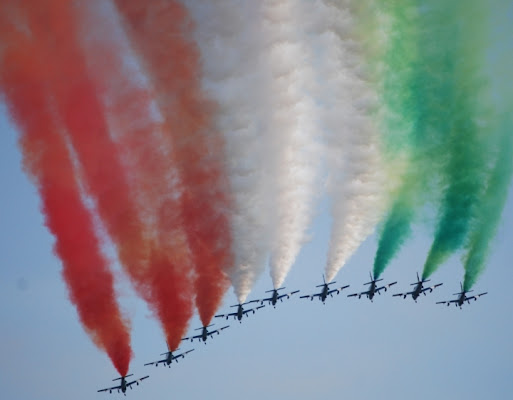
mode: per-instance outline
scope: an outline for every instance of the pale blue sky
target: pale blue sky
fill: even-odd
[[[325,396],[352,399],[386,398],[407,399],[455,398],[460,399],[506,398],[513,393],[513,291],[512,244],[513,230],[513,200],[510,194],[493,247],[487,269],[475,287],[476,291],[489,291],[488,295],[462,310],[436,305],[436,301],[448,299],[458,290],[463,273],[458,253],[433,276],[433,283],[444,282],[443,286],[417,303],[392,297],[388,293],[370,302],[345,296],[361,290],[371,268],[376,247],[376,236],[370,237],[338,275],[337,282],[352,285],[345,293],[322,304],[294,298],[274,309],[267,307],[241,323],[230,322],[231,327],[206,345],[185,343],[181,349],[197,349],[172,369],[142,366],[147,362],[157,360],[165,345],[159,326],[146,307],[133,293],[126,279],[120,275],[119,289],[124,310],[132,319],[132,339],[135,355],[130,370],[136,377],[150,374],[150,379],[126,394],[132,398],[179,399],[219,398],[230,399],[310,399]],[[0,110],[0,181],[2,189],[0,213],[0,357],[0,397],[7,399],[38,400],[121,398],[118,394],[95,393],[97,389],[109,386],[116,373],[106,356],[94,346],[80,325],[60,275],[61,264],[52,252],[53,239],[44,226],[36,190],[21,169],[21,156],[16,143],[16,135],[2,106]],[[325,200],[311,229],[312,239],[303,249],[286,281],[287,289],[301,289],[302,294],[310,293],[322,279],[330,227],[328,205]],[[423,264],[431,239],[422,227],[417,227],[414,235],[383,275],[385,281],[398,280],[393,293],[406,290]],[[267,271],[259,280],[249,298],[261,297],[272,285]],[[224,309],[237,301],[231,290],[226,297]],[[511,12],[500,20],[504,24],[513,21]],[[196,316],[191,323],[191,329],[200,325]]]
[[[261,399],[265,398],[308,399],[328,395],[353,399],[365,399],[377,396],[401,399],[414,395],[418,398],[503,398],[513,391],[513,314],[512,269],[513,203],[510,196],[486,271],[475,290],[487,290],[490,294],[462,310],[433,304],[458,291],[463,271],[456,255],[434,275],[433,280],[445,284],[430,296],[421,298],[418,304],[386,295],[377,298],[374,303],[340,296],[328,300],[324,306],[318,301],[292,299],[275,309],[265,308],[240,324],[231,322],[231,327],[206,345],[186,343],[181,349],[196,348],[183,362],[170,368],[143,367],[144,363],[155,360],[166,348],[159,327],[144,304],[136,299],[124,278],[120,285],[122,306],[132,318],[134,358],[130,371],[137,375],[150,374],[150,378],[129,394],[135,398],[168,398],[195,399],[210,396],[228,399]],[[9,126],[3,108],[0,123],[2,203],[0,210],[0,319],[2,323],[0,346],[0,388],[5,399],[77,399],[106,398],[108,394],[95,393],[97,389],[108,386],[116,374],[107,357],[93,345],[79,323],[74,309],[67,299],[66,289],[60,275],[60,262],[52,254],[52,238],[44,226],[35,189],[21,170],[15,131]],[[330,221],[324,204],[312,229],[312,241],[305,246],[286,282],[286,287],[307,293],[320,283],[325,260]],[[423,262],[430,243],[429,238],[419,229],[384,275],[385,280],[398,280],[395,292],[407,289]],[[375,237],[370,237],[336,279],[339,283],[352,284],[346,294],[362,289],[372,265],[376,244]],[[258,296],[272,285],[266,273],[258,282],[250,298]],[[224,306],[237,302],[230,291]],[[195,317],[191,327],[200,326]]]

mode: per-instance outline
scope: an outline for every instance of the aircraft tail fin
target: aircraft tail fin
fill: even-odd
[[[372,284],[374,281],[375,283],[375,281],[372,275],[372,272],[369,272],[370,280],[369,282],[363,284],[365,285]]]

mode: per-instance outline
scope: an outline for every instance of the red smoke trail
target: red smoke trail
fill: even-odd
[[[158,316],[164,328],[170,348],[177,348],[186,329],[188,321],[192,314],[192,304],[188,274],[170,261],[169,251],[184,254],[183,241],[159,243],[145,235],[145,226],[136,205],[133,184],[123,167],[119,148],[110,137],[100,100],[100,85],[89,78],[84,58],[80,50],[80,42],[75,28],[79,23],[72,2],[53,0],[46,0],[43,8],[35,10],[32,29],[35,35],[41,38],[40,45],[44,47],[46,59],[59,66],[55,76],[50,81],[50,89],[55,98],[56,108],[69,132],[71,141],[82,169],[87,188],[96,202],[98,211],[110,236],[117,247],[119,257],[139,294],[147,301],[150,307]],[[175,215],[171,213],[161,213],[161,223],[171,223],[166,217]]]
[[[230,207],[227,178],[222,160],[224,156],[224,145],[221,137],[212,127],[212,106],[201,92],[199,55],[196,47],[190,38],[193,26],[184,7],[176,1],[167,0],[140,2],[125,0],[115,0],[128,32],[152,81],[159,107],[169,129],[166,133],[183,186],[182,211],[189,244],[193,255],[196,273],[195,285],[197,306],[203,325],[208,325],[218,307],[229,284],[225,271],[232,266],[231,238],[227,213]]]
[[[38,52],[38,46],[24,33],[29,31],[23,29],[24,10],[22,2],[3,2],[0,12],[0,40],[4,47],[0,57],[0,82],[11,113],[22,133],[20,143],[23,151],[25,168],[35,181],[41,197],[45,223],[56,239],[54,250],[62,261],[64,278],[66,282],[71,300],[77,308],[80,320],[98,347],[105,350],[119,373],[126,376],[132,354],[128,328],[122,317],[115,299],[112,275],[106,258],[102,255],[99,242],[95,234],[92,217],[82,201],[79,186],[73,174],[73,165],[63,137],[59,132],[59,127],[49,109],[49,98],[45,87],[51,74],[52,64],[43,59]]]

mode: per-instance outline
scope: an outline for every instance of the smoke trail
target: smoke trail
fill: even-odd
[[[479,201],[478,213],[464,246],[465,252],[463,259],[465,274],[463,286],[464,290],[470,290],[473,286],[484,269],[486,260],[490,250],[491,242],[496,234],[507,197],[513,173],[513,122],[510,114],[513,104],[512,98],[511,71],[513,71],[512,45],[511,41],[504,41],[505,33],[510,25],[509,17],[512,11],[512,5],[498,1],[491,3],[490,12],[493,16],[494,26],[487,38],[489,45],[490,53],[487,58],[490,64],[487,69],[490,77],[491,97],[488,103],[492,105],[495,110],[487,115],[487,121],[493,121],[494,127],[489,124],[490,138],[495,140],[494,145],[495,156],[487,177],[483,196]]]
[[[385,102],[392,105],[391,109],[396,112],[391,127],[403,125],[405,137],[387,133],[385,137],[385,147],[389,155],[393,155],[398,147],[403,147],[401,141],[406,141],[409,149],[407,168],[402,177],[402,183],[394,196],[394,203],[384,223],[375,259],[374,270],[375,277],[380,275],[408,237],[418,209],[428,201],[434,203],[439,201],[440,188],[453,178],[440,179],[446,176],[451,163],[460,164],[456,157],[451,157],[451,150],[458,151],[458,147],[473,145],[461,139],[468,132],[462,132],[465,111],[471,114],[470,109],[463,107],[461,90],[465,86],[459,83],[460,63],[458,25],[451,22],[458,17],[454,3],[440,2],[432,2],[410,9],[400,9],[399,27],[406,25],[407,37],[396,36],[391,45],[404,46],[403,40],[411,40],[407,45],[408,51],[397,49],[398,59],[406,61],[402,64],[403,72],[394,68],[389,91],[385,88]],[[394,88],[399,81],[405,90],[398,97],[395,93]],[[454,179],[465,180],[465,177],[455,177],[454,174],[465,174],[464,170],[458,171],[453,164]],[[408,55],[404,59],[401,55]]]
[[[387,22],[386,30],[388,38],[381,67],[382,85],[379,89],[379,96],[382,103],[382,120],[384,155],[387,161],[405,169],[399,173],[401,182],[392,193],[393,202],[382,226],[374,262],[374,277],[378,278],[395,255],[411,232],[411,224],[415,215],[415,208],[419,187],[424,179],[425,167],[419,163],[421,155],[419,154],[420,145],[416,144],[413,132],[414,117],[411,112],[414,99],[414,92],[411,85],[415,73],[414,68],[419,56],[419,51],[417,46],[418,24],[418,12],[415,1],[398,2],[392,1],[378,7],[377,12],[385,14]]]
[[[271,111],[266,122],[272,149],[270,154],[277,194],[274,215],[270,265],[270,271],[274,287],[280,287],[296,258],[303,243],[307,240],[306,231],[311,221],[314,208],[314,202],[319,191],[316,187],[319,165],[318,125],[316,119],[318,112],[312,95],[314,78],[313,64],[314,56],[312,51],[306,44],[301,30],[310,17],[296,1],[286,1],[266,0],[262,2],[263,19],[261,25],[265,53],[270,70],[269,104]]]
[[[486,16],[485,9],[477,2],[466,2],[464,6],[442,2],[434,7],[435,15],[438,22],[444,26],[444,35],[439,42],[444,44],[445,51],[443,55],[447,66],[443,72],[443,85],[448,86],[447,95],[442,97],[443,111],[436,110],[444,118],[448,141],[446,150],[449,158],[442,172],[442,182],[445,187],[439,213],[439,217],[434,239],[424,267],[423,278],[428,278],[452,253],[463,245],[465,238],[478,209],[485,179],[484,173],[489,162],[490,152],[488,142],[489,132],[483,124],[482,106],[482,94],[483,80],[480,62],[484,55],[482,44],[477,39],[483,36],[483,20]]]
[[[51,112],[45,84],[50,74],[51,63],[44,63],[36,43],[23,30],[26,5],[21,2],[4,2],[0,10],[0,39],[4,46],[0,54],[0,86],[6,97],[11,114],[21,131],[20,144],[23,151],[25,169],[35,181],[41,197],[45,223],[56,239],[54,250],[63,263],[63,276],[67,285],[71,301],[76,307],[81,322],[97,346],[106,352],[120,375],[127,375],[131,355],[129,327],[123,319],[115,299],[113,280],[106,257],[101,253],[100,244],[95,234],[92,218],[82,201],[78,184],[73,174],[73,165],[63,137],[59,132],[60,128]]]
[[[207,102],[200,88],[200,68],[198,51],[191,40],[192,26],[187,10],[177,2],[164,0],[144,3],[122,0],[117,0],[118,9],[123,16],[127,30],[134,43],[153,84],[159,107],[169,129],[165,132],[174,161],[177,167],[184,191],[181,200],[184,224],[194,261],[196,273],[195,285],[197,309],[204,326],[208,325],[220,303],[229,283],[225,271],[232,265],[230,233],[228,215],[229,208],[228,183],[223,163],[224,155],[224,146],[221,136],[212,128],[212,116],[213,106]]]
[[[117,247],[119,257],[139,294],[147,301],[150,307],[158,316],[164,328],[171,349],[178,347],[192,313],[192,297],[188,270],[181,267],[187,265],[187,245],[180,236],[164,237],[160,235],[155,239],[144,235],[144,224],[137,209],[130,180],[123,169],[118,148],[109,136],[97,91],[102,86],[89,79],[83,57],[78,48],[79,42],[75,29],[76,19],[70,4],[48,1],[44,9],[34,10],[34,31],[41,39],[47,57],[58,67],[57,74],[49,83],[55,99],[56,109],[62,117],[81,167],[87,188],[94,199],[100,216],[110,236]],[[158,232],[172,232],[180,214],[165,205],[156,212],[160,226]],[[52,46],[58,39],[59,47]]]
[[[208,94],[219,106],[216,115],[216,125],[226,140],[227,165],[233,202],[230,222],[234,262],[229,275],[239,302],[244,302],[257,278],[263,271],[271,240],[271,204],[274,204],[275,195],[272,159],[273,150],[267,129],[267,121],[271,111],[268,102],[270,95],[269,85],[270,77],[260,27],[262,12],[260,2],[232,0],[222,0],[211,2],[188,0],[184,2],[196,24],[195,38],[200,49],[204,72],[203,85]]]
[[[310,7],[305,14],[310,16],[311,25],[306,28],[313,46],[319,54],[316,69],[320,79],[320,85],[318,102],[323,104],[321,116],[324,128],[327,132],[325,152],[330,174],[330,190],[333,200],[332,210],[333,224],[326,268],[326,280],[331,281],[339,270],[348,260],[361,243],[373,230],[380,216],[384,211],[385,195],[383,167],[379,152],[379,142],[376,128],[371,120],[376,106],[376,94],[371,87],[370,76],[365,66],[367,61],[363,59],[363,47],[359,42],[355,12],[352,8],[350,1],[336,1],[309,3]]]
[[[463,290],[467,291],[471,289],[484,269],[486,259],[488,255],[491,242],[496,233],[500,220],[503,208],[507,198],[509,185],[513,172],[513,136],[512,131],[513,125],[510,116],[503,116],[504,120],[501,127],[501,139],[499,145],[499,151],[495,163],[488,180],[485,193],[479,203],[479,212],[476,223],[465,246],[467,252],[463,258],[465,273],[463,286]]]
[[[170,348],[179,344],[179,332],[183,326],[184,313],[191,313],[193,293],[190,285],[191,259],[183,226],[180,201],[183,190],[175,165],[163,138],[168,128],[155,110],[154,95],[148,88],[131,52],[117,17],[116,10],[101,2],[88,2],[80,11],[79,25],[82,36],[82,42],[89,64],[89,72],[96,85],[105,88],[102,95],[109,122],[116,135],[116,147],[122,159],[124,172],[130,179],[130,188],[145,230],[140,235],[148,241],[148,272],[142,277],[146,282],[144,291],[153,291],[152,295],[145,294],[162,325]],[[94,23],[95,33],[88,32],[89,28]],[[163,277],[168,283],[159,282]],[[174,320],[178,320],[181,325],[177,326]]]

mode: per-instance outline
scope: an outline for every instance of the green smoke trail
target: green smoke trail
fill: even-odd
[[[487,109],[481,104],[483,97],[483,80],[482,76],[484,55],[484,45],[478,39],[484,37],[486,14],[481,1],[466,1],[464,7],[455,1],[451,4],[444,4],[444,13],[449,19],[449,47],[454,47],[446,54],[452,59],[445,78],[451,85],[448,95],[445,99],[444,106],[450,113],[447,120],[446,132],[448,139],[446,150],[449,157],[442,173],[443,197],[440,206],[435,236],[424,267],[423,278],[427,278],[456,250],[462,246],[477,212],[485,180],[485,173],[491,156],[489,142],[490,133],[483,121],[483,114]]]
[[[378,278],[411,233],[411,226],[419,209],[428,200],[435,201],[441,184],[439,178],[447,159],[448,133],[452,130],[454,109],[456,86],[458,57],[455,38],[457,28],[453,23],[456,13],[455,2],[435,1],[426,2],[414,1],[418,11],[415,21],[414,35],[409,37],[415,40],[411,45],[418,49],[416,57],[408,59],[407,78],[400,77],[408,86],[409,96],[408,101],[404,102],[400,115],[408,117],[409,127],[406,140],[410,147],[410,163],[402,178],[402,183],[394,197],[394,202],[383,224],[374,264],[374,274]],[[388,143],[395,137],[387,132],[385,149],[389,151],[393,147]],[[384,99],[394,98],[394,87],[390,87],[391,95]]]
[[[415,94],[412,89],[412,84],[415,74],[413,67],[420,56],[417,41],[418,12],[415,0],[409,1],[398,1],[382,2],[380,12],[386,15],[388,25],[386,29],[387,36],[386,49],[381,67],[383,84],[380,89],[383,106],[383,143],[384,155],[393,163],[396,158],[405,160],[406,165],[412,157],[412,153],[415,149],[412,133],[414,118],[411,112]],[[402,176],[402,184],[393,192],[394,202],[383,226],[374,263],[374,276],[378,278],[411,231],[410,224],[414,214],[414,194],[416,185],[409,175]]]
[[[486,259],[489,252],[490,244],[492,239],[496,233],[504,205],[507,198],[509,186],[513,172],[513,125],[509,116],[502,124],[502,137],[499,145],[500,150],[496,160],[495,165],[489,177],[486,190],[480,203],[480,212],[478,220],[466,246],[467,252],[463,258],[465,271],[463,290],[470,290],[484,269]]]
[[[465,246],[466,251],[463,258],[465,273],[463,286],[464,290],[470,290],[484,269],[491,242],[497,231],[503,208],[507,198],[509,186],[513,175],[513,120],[511,113],[513,106],[513,43],[505,38],[509,38],[511,16],[513,15],[513,5],[498,1],[491,3],[491,13],[494,23],[494,28],[492,32],[491,46],[489,57],[492,94],[491,102],[499,115],[498,122],[498,129],[491,133],[496,140],[496,155],[493,164],[487,177],[486,189],[480,202],[479,211],[477,218]]]

